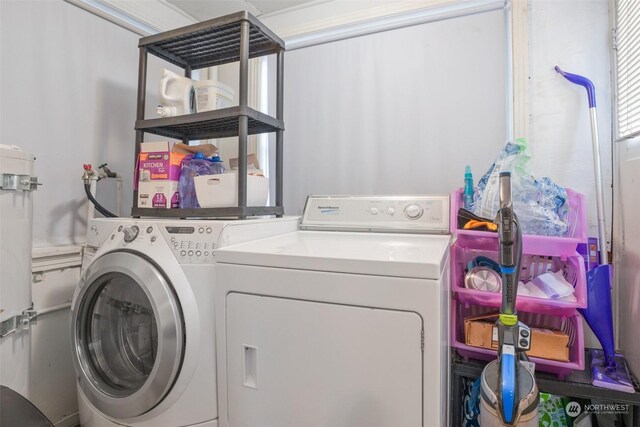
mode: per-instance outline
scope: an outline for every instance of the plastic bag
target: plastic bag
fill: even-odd
[[[210,161],[204,158],[203,154],[197,153],[194,157],[187,156],[182,160],[179,184],[180,204],[180,208],[199,208],[200,206],[198,202],[195,188],[194,179],[195,176],[208,175],[212,174]]]
[[[567,194],[565,190],[546,177],[539,180],[535,179],[532,174],[531,157],[528,150],[528,145],[524,139],[518,139],[514,142],[508,142],[499,153],[496,160],[480,180],[474,199],[473,213],[479,216],[494,219],[499,208],[499,173],[504,172],[511,172],[513,207],[518,217],[523,233],[527,234],[551,236],[565,236],[568,231],[568,218]]]

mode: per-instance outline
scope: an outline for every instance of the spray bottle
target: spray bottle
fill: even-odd
[[[464,182],[465,182],[463,194],[463,207],[467,210],[471,210],[473,206],[474,198],[474,189],[473,178],[471,168],[468,164],[465,169]]]

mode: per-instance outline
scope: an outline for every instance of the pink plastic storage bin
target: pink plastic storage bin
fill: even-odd
[[[574,313],[576,308],[587,308],[587,299],[585,269],[583,258],[575,251],[572,256],[562,257],[539,256],[534,254],[523,254],[520,281],[525,283],[548,271],[562,271],[566,280],[574,286],[576,302],[559,301],[518,295],[516,301],[516,307],[520,311],[561,315],[570,315]],[[485,256],[497,262],[497,240],[493,239],[489,241],[456,242],[451,252],[451,290],[460,301],[464,303],[477,304],[497,308],[501,306],[502,293],[498,292],[489,292],[466,288],[464,282],[467,263],[477,256]]]
[[[577,244],[587,242],[587,228],[585,198],[582,194],[576,192],[570,189],[566,189],[567,193],[568,213],[568,221],[569,229],[566,237],[556,237],[532,235],[523,235],[523,252],[529,254],[540,254],[564,257],[573,255],[576,252]],[[460,239],[489,240],[498,238],[497,233],[491,232],[478,231],[458,229],[457,224],[457,214],[459,209],[462,205],[462,196],[463,190],[459,189],[451,194],[451,202],[450,229],[453,234],[458,235]]]
[[[557,316],[523,312],[519,312],[519,320],[531,327],[547,328],[564,331],[569,337],[569,361],[565,362],[531,357],[531,361],[536,363],[536,371],[548,372],[563,377],[575,370],[583,370],[585,362],[584,357],[584,344],[582,320],[579,314],[575,313],[568,316]],[[496,310],[497,309],[461,303],[452,299],[452,315],[451,344],[462,357],[489,361],[497,358],[497,350],[469,346],[465,344],[464,329],[464,319],[469,317],[482,315]]]

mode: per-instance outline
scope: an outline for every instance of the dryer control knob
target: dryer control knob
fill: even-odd
[[[413,220],[417,219],[421,217],[423,213],[423,208],[419,205],[414,203],[405,207],[404,211],[407,218]]]
[[[139,227],[134,225],[132,226],[128,226],[123,228],[124,237],[124,241],[128,243],[134,241],[137,237],[139,233]]]

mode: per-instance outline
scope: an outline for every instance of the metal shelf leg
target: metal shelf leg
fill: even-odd
[[[243,207],[247,206],[247,150],[248,128],[248,116],[240,116],[238,122],[239,129],[238,138],[238,206]],[[239,70],[239,106],[245,106],[248,104],[248,85],[249,37],[249,22],[243,21],[240,28],[240,47]],[[247,218],[243,214],[240,218]]]
[[[279,129],[276,133],[276,160],[275,164],[276,168],[276,206],[283,207],[283,157],[284,153],[283,146],[283,131]],[[277,60],[276,109],[276,118],[279,120],[283,120],[284,90],[284,51],[280,50],[277,55]]]
[[[147,51],[146,47],[139,47],[139,60],[137,102],[137,107],[136,120],[143,120],[145,112],[146,85],[147,67]],[[141,144],[144,140],[144,131],[136,131],[135,151],[134,158],[134,172],[137,168],[137,164],[139,156]],[[132,205],[135,209],[138,205],[137,203],[138,199],[138,190],[134,188]]]

